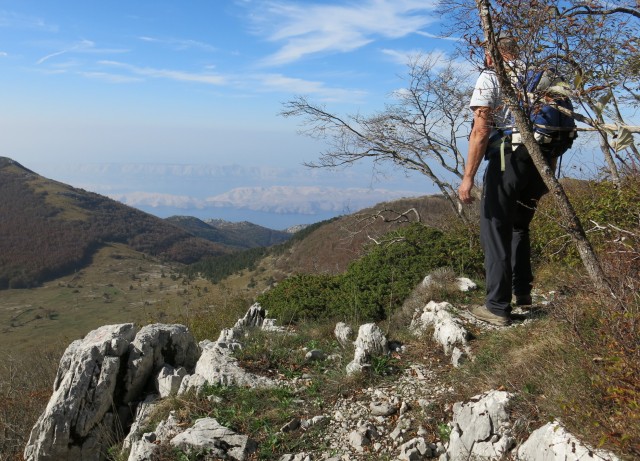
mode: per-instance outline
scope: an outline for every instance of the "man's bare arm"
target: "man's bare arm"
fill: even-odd
[[[465,168],[463,179],[458,191],[460,200],[464,203],[470,203],[474,200],[471,194],[475,177],[487,148],[492,128],[492,110],[488,107],[473,107],[474,119],[473,128],[469,140],[468,156]]]

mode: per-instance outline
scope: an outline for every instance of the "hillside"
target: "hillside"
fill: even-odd
[[[137,251],[172,261],[190,263],[203,257],[230,253],[230,248],[196,237],[190,233],[158,218],[100,195],[66,185],[43,177],[8,158],[0,157],[0,207],[2,214],[0,225],[0,289],[32,287],[58,276],[76,271],[86,266],[95,252],[106,243],[122,243]]]
[[[453,212],[445,199],[439,196],[426,196],[415,198],[407,198],[378,204],[370,208],[327,222],[323,225],[305,230],[305,238],[296,240],[292,245],[276,257],[275,268],[288,273],[324,273],[335,274],[343,272],[350,263],[364,254],[367,246],[390,231],[397,229],[417,220],[418,214],[423,224],[444,229],[453,216]],[[394,220],[407,211],[407,219]],[[417,214],[409,210],[417,210]]]
[[[246,221],[240,222],[232,222],[216,219],[212,219],[204,221],[194,217],[186,216],[173,216],[165,219],[169,222],[187,231],[196,236],[213,242],[222,244],[239,249],[245,249],[270,246],[276,244],[281,243],[291,238],[291,234],[287,232],[270,229]]]
[[[250,285],[261,284],[268,286],[293,274],[338,274],[344,272],[350,264],[366,253],[372,245],[390,231],[399,230],[412,223],[418,222],[444,231],[452,224],[454,214],[446,200],[439,196],[425,196],[414,198],[406,198],[390,202],[384,202],[350,215],[346,215],[306,226],[290,236],[288,241],[268,247],[256,247],[237,253],[206,258],[184,269],[184,273],[190,276],[200,275],[215,283],[220,281],[233,274],[250,273]],[[245,223],[228,223],[241,226]]]

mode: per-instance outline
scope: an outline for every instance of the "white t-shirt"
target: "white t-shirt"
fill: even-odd
[[[494,126],[502,128],[509,125],[508,107],[502,102],[502,93],[497,76],[493,70],[484,70],[480,75],[476,83],[470,102],[470,107],[488,107],[492,109],[494,120]]]

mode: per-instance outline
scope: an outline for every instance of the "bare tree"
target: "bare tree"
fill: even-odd
[[[306,128],[302,131],[310,136],[328,139],[331,147],[315,162],[306,165],[317,168],[334,168],[348,166],[368,158],[377,166],[385,164],[419,172],[429,178],[440,190],[463,220],[467,219],[458,203],[457,195],[453,184],[463,177],[465,158],[458,144],[461,138],[466,138],[470,114],[467,105],[472,90],[470,74],[452,60],[429,56],[411,57],[408,67],[407,88],[393,93],[393,101],[381,112],[368,117],[359,114],[343,117],[330,112],[322,106],[313,104],[304,97],[299,97],[286,103],[281,114],[286,117],[301,117]]]

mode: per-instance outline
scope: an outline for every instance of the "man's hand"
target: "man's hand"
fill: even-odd
[[[458,190],[458,195],[463,204],[469,204],[473,202],[475,198],[471,195],[471,191],[474,185],[473,179],[468,177],[464,177],[462,182]]]

